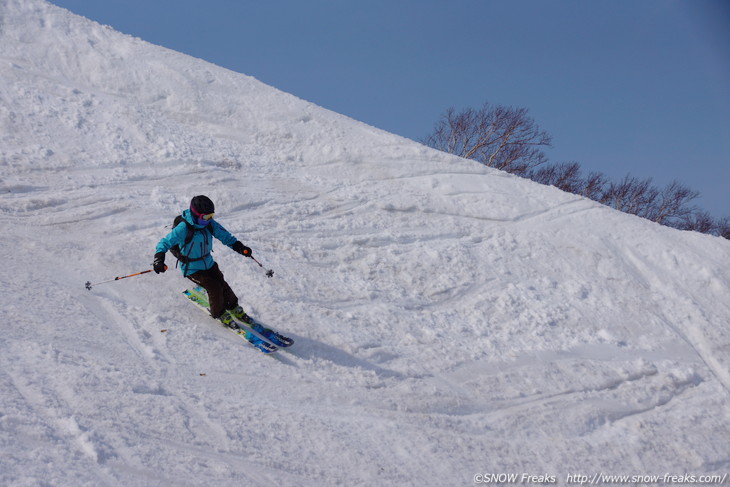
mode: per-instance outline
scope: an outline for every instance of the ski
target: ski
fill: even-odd
[[[270,353],[275,352],[278,348],[277,346],[264,340],[248,329],[243,328],[233,329],[229,328],[221,324],[225,328],[246,341],[252,346],[263,353]],[[209,304],[207,298],[207,292],[198,286],[192,290],[187,289],[181,292],[187,299],[209,315]]]
[[[281,334],[274,330],[258,322],[254,319],[247,315],[241,317],[231,314],[231,315],[242,330],[253,332],[253,334],[278,348],[285,348],[291,346],[294,342],[294,340]],[[196,286],[191,290],[185,290],[198,296],[198,298],[207,304],[207,293],[205,289],[200,286]]]
[[[279,333],[272,329],[265,326],[248,316],[244,319],[239,319],[239,317],[232,315],[239,327],[245,327],[250,329],[257,335],[268,342],[280,348],[285,348],[291,346],[294,342],[294,340]]]

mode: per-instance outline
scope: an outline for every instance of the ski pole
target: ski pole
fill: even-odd
[[[266,270],[266,276],[270,278],[273,277],[274,273],[274,271],[270,269]],[[258,264],[261,268],[264,268],[264,266],[257,260],[252,256],[249,256],[252,260]]]
[[[115,278],[93,284],[89,281],[85,282],[85,286],[87,290],[91,290],[93,286],[102,284],[119,280],[148,273],[153,271],[153,269],[149,269],[144,271],[128,275],[116,277]],[[165,266],[165,270],[167,270],[167,266]]]

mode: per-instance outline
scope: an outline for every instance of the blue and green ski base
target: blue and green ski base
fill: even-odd
[[[234,317],[235,322],[239,328],[235,329],[224,327],[237,335],[259,350],[264,353],[271,353],[281,348],[287,347],[293,345],[293,340],[274,331],[249,318],[249,321],[243,321]],[[197,286],[192,289],[187,289],[182,292],[187,298],[199,308],[204,311],[209,315],[209,304],[206,290],[199,286]]]

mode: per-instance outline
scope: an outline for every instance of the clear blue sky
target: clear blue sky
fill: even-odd
[[[198,57],[257,79],[319,105],[383,129],[417,140],[427,135],[446,108],[480,107],[484,102],[527,108],[540,127],[553,136],[553,147],[546,150],[551,162],[578,161],[586,171],[598,170],[617,180],[625,174],[652,178],[661,186],[676,178],[702,194],[697,203],[716,217],[730,215],[730,0],[178,0],[50,0],[55,4],[144,40]]]

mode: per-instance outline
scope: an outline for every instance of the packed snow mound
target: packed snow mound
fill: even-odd
[[[14,118],[5,135],[34,135],[35,146],[47,165],[56,168],[70,161],[88,161],[94,164],[147,163],[152,160],[193,159],[237,160],[256,157],[258,147],[275,141],[287,147],[286,163],[298,160],[306,149],[301,143],[312,130],[304,128],[313,121],[312,111],[319,114],[314,123],[322,134],[332,138],[317,147],[331,153],[343,151],[343,135],[372,134],[376,131],[360,124],[341,124],[342,117],[327,112],[299,99],[266,86],[251,78],[136,39],[70,14],[62,9],[33,2],[7,0],[2,29],[4,70],[10,84],[3,95]],[[56,132],[50,134],[35,122],[40,118],[55,122]],[[3,147],[3,156],[9,155],[13,147]],[[69,142],[68,147],[59,148],[62,140]],[[50,94],[47,90],[49,84],[55,86]]]
[[[321,108],[245,76],[117,32],[40,0],[0,0],[0,211],[6,226],[0,237],[5,254],[0,290],[5,298],[0,314],[0,485],[302,485],[469,485],[495,474],[536,475],[563,485],[571,475],[725,475],[730,469],[730,242],[716,237],[674,230],[616,212],[588,200],[449,156]],[[176,269],[84,288],[84,284],[149,269],[154,248],[180,210],[198,193],[214,199],[218,221],[248,245],[274,276],[219,244],[214,255],[248,312],[297,340],[293,348],[265,357],[196,310],[179,293],[189,284]]]

